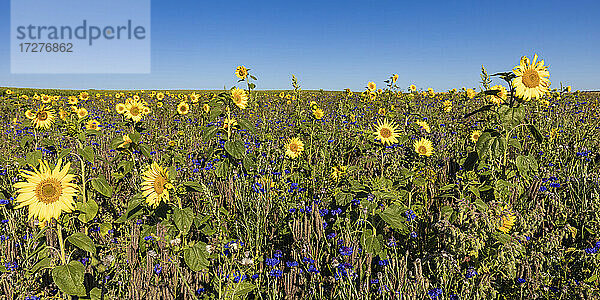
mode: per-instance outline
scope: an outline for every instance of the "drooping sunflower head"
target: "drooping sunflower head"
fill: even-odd
[[[376,126],[374,134],[375,135],[375,139],[379,140],[383,144],[387,144],[389,145],[398,143],[397,137],[401,136],[396,132],[397,128],[393,121],[391,122],[384,120],[383,122],[379,121]]]
[[[183,101],[179,103],[177,107],[177,112],[182,115],[185,115],[189,113],[189,104],[186,103],[188,102]]]
[[[424,129],[427,133],[431,133],[431,131],[430,127],[426,121],[416,121],[416,122],[423,131]]]
[[[433,153],[433,147],[432,142],[425,138],[421,138],[421,139],[415,142],[414,145],[414,149],[416,153],[420,156],[425,156],[430,157]]]
[[[293,159],[298,157],[304,150],[304,144],[299,138],[295,137],[296,138],[291,138],[286,146],[286,152],[285,152],[288,157]]]
[[[248,69],[246,67],[242,66],[238,66],[236,69],[235,74],[238,78],[243,79],[245,79],[248,75]]]
[[[127,147],[129,145],[133,142],[131,138],[130,138],[128,134],[124,134],[122,138],[122,143],[117,147],[123,148]]]
[[[479,130],[476,130],[471,133],[470,138],[471,141],[476,143],[481,135],[483,133]]]
[[[62,166],[62,161],[60,158],[55,167],[51,169],[47,161],[42,161],[39,168],[32,171],[23,170],[21,175],[26,181],[16,183],[14,186],[17,190],[18,195],[15,201],[19,204],[14,208],[28,206],[29,214],[30,219],[35,218],[42,222],[48,222],[54,219],[58,219],[62,212],[70,212],[74,210],[74,199],[78,189],[77,185],[71,182],[76,176],[72,174],[68,174],[70,167],[70,162]]]
[[[238,125],[237,121],[232,116],[231,120],[229,117],[226,117],[223,122],[223,129],[233,128]]]
[[[55,119],[54,113],[50,109],[43,107],[41,107],[37,112],[34,117],[33,121],[35,125],[36,128],[50,128],[53,123]]]
[[[235,88],[231,90],[232,99],[236,106],[237,106],[241,109],[245,109],[247,107],[248,101],[248,95],[246,91],[238,88]]]
[[[169,189],[173,188],[168,177],[167,169],[160,166],[154,161],[152,164],[142,175],[143,180],[142,185],[142,194],[146,199],[147,204],[154,208],[158,206],[161,201],[167,202],[169,199]]]
[[[496,93],[492,95],[490,95],[490,101],[495,104],[499,105],[503,104],[506,99],[508,94],[506,88],[501,85],[497,85],[490,88],[490,90],[492,90]]]
[[[513,72],[517,77],[512,80],[512,84],[515,89],[516,96],[526,100],[537,99],[543,96],[548,90],[550,85],[549,74],[543,60],[537,61],[537,53],[534,57],[532,62],[525,56],[522,57],[519,65],[513,68]]]

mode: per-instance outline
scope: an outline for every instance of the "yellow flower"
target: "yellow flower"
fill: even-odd
[[[388,123],[385,119],[383,122],[379,121],[376,126],[374,134],[376,139],[380,140],[382,144],[389,144],[389,145],[398,143],[397,137],[400,137],[399,133],[396,132],[397,128],[393,121]]]
[[[203,106],[203,110],[205,113],[209,113],[210,111],[210,107],[208,103],[205,103]]]
[[[340,166],[338,167],[334,167],[333,166],[331,175],[330,175],[333,180],[338,181],[344,176],[345,176],[347,171],[347,167],[345,166]]]
[[[40,100],[40,96],[36,93],[33,97],[33,99],[37,101],[38,100]]]
[[[161,108],[162,106],[163,108],[163,102],[159,101],[158,103],[157,101],[157,107]]]
[[[315,118],[319,120],[323,118],[324,114],[323,110],[319,108],[318,108],[314,110],[313,109],[313,114]]]
[[[121,148],[125,148],[126,147],[133,142],[129,136],[130,135],[126,134],[122,136],[123,142],[117,147]]]
[[[41,101],[46,104],[51,102],[52,100],[52,98],[48,95],[42,94],[41,97]]]
[[[446,100],[443,102],[444,110],[445,112],[449,112],[452,111],[453,106],[452,101],[448,100]]]
[[[161,101],[165,98],[165,94],[161,92],[158,92],[156,95],[157,100]]]
[[[285,98],[285,93],[283,92],[282,91],[279,95],[280,98],[283,99]]]
[[[410,87],[409,87],[411,92],[415,92],[416,90],[416,86],[414,85],[410,85]]]
[[[304,150],[304,143],[298,138],[291,138],[286,146],[286,151],[285,153],[288,157],[293,159],[298,157]]]
[[[139,122],[143,116],[144,108],[143,104],[134,100],[129,98],[126,102],[126,106],[125,115],[126,118],[131,119],[135,122]]]
[[[395,83],[397,80],[399,76],[398,74],[393,74],[392,77],[392,83]]]
[[[25,113],[25,115],[28,119],[32,120],[36,118],[36,114],[34,114],[31,110],[27,110]]]
[[[100,123],[98,121],[94,120],[89,120],[86,125],[86,129],[91,130],[99,130],[99,127]]]
[[[36,128],[50,128],[53,123],[55,119],[54,114],[51,110],[44,108],[46,107],[41,107],[37,112],[35,115],[34,122]]]
[[[174,188],[173,187],[169,179],[167,170],[158,165],[156,162],[153,162],[149,169],[145,171],[142,175],[143,180],[142,187],[142,194],[146,199],[146,203],[155,209],[159,204],[163,199],[166,203],[169,199],[169,194],[168,189]]]
[[[177,107],[177,112],[182,115],[185,115],[189,113],[189,105],[184,101],[183,101],[179,103]]]
[[[233,101],[239,108],[244,109],[247,107],[248,99],[248,95],[246,91],[238,88],[235,88],[231,90]]]
[[[8,89],[4,92],[8,95],[12,95],[13,94],[12,90]]]
[[[571,86],[567,86],[566,88],[566,92],[569,93],[571,93],[572,87]]]
[[[373,82],[368,82],[367,87],[370,91],[374,91],[376,88],[376,84]]]
[[[513,72],[517,77],[512,80],[512,84],[515,89],[516,96],[526,100],[541,98],[548,90],[550,85],[549,74],[543,60],[537,61],[537,54],[535,54],[533,60],[532,64],[526,56],[523,56],[520,61],[520,65],[513,68]]]
[[[69,96],[68,99],[68,104],[73,105],[77,105],[78,103],[78,98],[74,96]]]
[[[475,142],[476,143],[481,135],[482,133],[481,131],[477,130],[476,130],[472,132],[470,137],[471,141]]]
[[[386,112],[385,108],[379,108],[378,110],[378,114],[384,116],[385,116]]]
[[[80,119],[85,117],[88,116],[88,112],[86,108],[82,107],[78,109],[77,110],[76,112],[77,114]]]
[[[124,114],[126,112],[127,108],[125,104],[121,103],[117,103],[115,107],[116,112],[119,114]]]
[[[248,70],[243,66],[238,66],[236,69],[235,74],[237,77],[241,79],[245,79],[248,75]]]
[[[70,162],[62,166],[62,159],[59,159],[56,165],[53,169],[50,168],[47,161],[40,162],[39,170],[34,168],[33,171],[23,170],[21,176],[27,181],[15,183],[14,186],[17,190],[18,195],[16,199],[17,206],[14,208],[28,207],[29,220],[35,218],[42,222],[49,222],[53,219],[58,220],[62,212],[71,212],[75,209],[74,205],[75,203],[73,198],[75,197],[78,189],[77,185],[71,182],[76,176],[68,173],[70,168]]]
[[[60,108],[59,112],[59,116],[61,120],[65,121],[67,116],[69,113],[69,112],[64,110],[63,108]]]
[[[505,87],[501,85],[497,85],[490,88],[490,90],[492,90],[497,91],[495,95],[490,95],[490,101],[495,104],[500,105],[504,103],[504,102],[507,98],[507,91]]]
[[[198,95],[194,93],[193,93],[189,95],[189,98],[192,103],[197,103],[199,100],[199,95]]]
[[[500,220],[500,224],[498,228],[498,230],[499,230],[506,234],[511,230],[514,225],[516,221],[516,215],[512,212],[507,209],[505,205],[501,210]]]
[[[83,101],[88,100],[89,98],[89,93],[87,92],[81,92],[79,95],[79,99]]]
[[[168,143],[169,146],[172,147],[176,146],[177,142],[173,140],[170,140]]]
[[[431,133],[431,131],[430,127],[426,121],[416,121],[416,122],[420,127],[420,128],[424,130],[428,133]]]
[[[466,94],[469,99],[473,99],[476,95],[476,93],[472,88],[471,90],[470,88],[466,90]]]
[[[435,95],[435,93],[433,89],[432,88],[428,88],[427,93],[428,96],[430,97],[434,97]]]
[[[414,145],[415,152],[419,154],[421,156],[431,156],[433,153],[433,147],[432,142],[425,138],[421,138],[420,140],[415,142]]]

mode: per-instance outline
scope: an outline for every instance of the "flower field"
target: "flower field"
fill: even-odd
[[[289,91],[264,91],[255,72],[240,65],[232,75],[229,91],[133,91],[0,89],[0,299],[483,299],[596,299],[600,297],[600,153],[600,93],[572,91],[570,87],[550,83],[548,67],[536,57],[523,57],[511,71],[492,74],[482,67],[480,86],[441,91],[415,85],[399,87],[396,73],[383,80],[366,79],[364,91],[303,91],[300,80],[292,75]]]

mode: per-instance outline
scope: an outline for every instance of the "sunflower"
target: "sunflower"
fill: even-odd
[[[466,90],[466,94],[469,99],[473,99],[476,95],[476,93],[472,88],[471,90],[470,88]]]
[[[100,123],[98,121],[94,120],[89,120],[86,125],[86,129],[91,130],[99,130],[99,127]]]
[[[165,94],[161,92],[157,93],[156,96],[157,100],[161,101],[165,98]]]
[[[571,86],[567,86],[566,88],[566,92],[569,93],[571,93],[572,87]]]
[[[32,111],[28,109],[25,113],[25,115],[28,119],[32,120],[36,118],[36,116]]]
[[[435,95],[435,93],[433,89],[432,88],[428,88],[427,93],[428,96],[430,97],[434,97]]]
[[[511,230],[515,223],[516,219],[516,215],[512,212],[507,209],[505,205],[501,210],[500,221],[500,225],[497,230],[499,230],[506,234]]]
[[[291,138],[286,146],[286,150],[285,154],[292,159],[298,157],[304,150],[304,143],[298,138]]]
[[[59,112],[59,116],[61,120],[66,121],[67,115],[68,117],[69,112],[65,110],[62,108],[60,108]]]
[[[210,105],[207,103],[206,102],[203,106],[203,110],[205,113],[209,113],[210,111]]]
[[[79,95],[79,99],[83,101],[88,100],[89,98],[89,93],[87,92],[81,92]]]
[[[149,169],[145,171],[142,175],[143,180],[142,187],[142,194],[146,199],[147,204],[155,208],[156,208],[163,199],[165,202],[169,200],[169,194],[168,189],[173,188],[173,187],[169,180],[167,170],[158,165],[156,162],[153,162]]]
[[[507,98],[507,91],[505,87],[501,85],[497,85],[490,88],[490,90],[496,91],[496,95],[490,95],[490,101],[496,105],[500,105],[504,103],[504,102]]]
[[[324,114],[323,110],[319,108],[318,108],[314,110],[313,109],[313,114],[315,118],[319,120],[323,118]]]
[[[229,127],[233,128],[238,125],[237,121],[233,118],[229,119],[231,118],[226,117],[223,122],[223,129],[228,129]]]
[[[55,119],[54,113],[50,110],[45,108],[46,107],[41,107],[36,113],[34,118],[33,120],[36,128],[50,128],[53,123]]]
[[[549,74],[543,60],[537,61],[537,55],[535,53],[532,64],[526,56],[523,56],[520,61],[520,65],[513,68],[513,72],[517,77],[512,80],[512,84],[515,89],[516,96],[525,100],[536,99],[544,95],[548,90],[550,85]]]
[[[419,154],[421,156],[431,156],[433,153],[433,147],[432,142],[427,139],[423,138],[419,139],[421,140],[415,142],[414,145],[415,152]]]
[[[88,116],[88,112],[86,108],[82,107],[80,108],[78,108],[76,112],[78,116],[80,119],[85,117]]]
[[[283,99],[285,98],[285,93],[283,92],[282,91],[279,95],[280,98]]]
[[[416,122],[420,127],[420,128],[424,130],[428,133],[431,133],[431,131],[430,127],[426,121],[416,121]]]
[[[4,92],[8,95],[12,95],[13,94],[12,90],[8,89]]]
[[[397,128],[393,121],[391,123],[384,119],[384,122],[378,121],[377,126],[374,133],[376,139],[380,140],[382,144],[393,144],[398,143],[397,137],[401,136],[396,132]]]
[[[73,105],[79,104],[78,103],[78,98],[74,96],[69,96],[68,99],[68,104]]]
[[[239,108],[244,109],[247,107],[248,99],[248,95],[246,91],[238,88],[235,88],[231,90],[233,101]]]
[[[199,95],[198,95],[194,93],[193,93],[189,95],[189,98],[192,103],[197,103],[199,100]]]
[[[483,133],[479,130],[476,130],[472,132],[470,136],[470,140],[476,143],[481,135]]]
[[[334,167],[332,168],[332,172],[330,176],[333,180],[338,181],[344,176],[346,175],[347,170],[347,166],[340,166],[338,167]]]
[[[243,66],[238,66],[236,69],[235,74],[238,78],[243,79],[245,79],[248,75],[248,69],[247,69]]]
[[[185,115],[189,113],[189,105],[184,101],[183,101],[179,103],[177,107],[177,112],[182,115]]]
[[[415,92],[417,88],[416,87],[415,85],[410,85],[409,88],[411,92]]]
[[[125,114],[126,117],[133,120],[135,122],[139,122],[141,119],[143,114],[144,108],[143,104],[139,102],[133,100],[127,99]]]
[[[44,222],[48,222],[52,219],[58,219],[63,211],[70,212],[74,210],[74,198],[78,189],[77,185],[71,182],[76,176],[72,174],[68,174],[70,167],[70,162],[62,166],[62,159],[59,159],[55,167],[51,170],[47,161],[41,161],[39,170],[34,168],[33,171],[23,170],[21,176],[27,180],[14,184],[18,194],[16,201],[19,204],[14,208],[20,208],[24,206],[28,206],[29,214],[29,219],[36,218],[40,221]]]
[[[125,148],[130,144],[133,142],[129,136],[128,134],[124,134],[122,138],[123,142],[117,146],[120,148]]]
[[[374,91],[376,88],[376,84],[373,82],[368,82],[367,87],[370,91]]]
[[[449,112],[452,111],[453,106],[452,101],[448,100],[446,100],[443,102],[444,110],[445,112]]]
[[[121,115],[124,114],[127,109],[127,105],[126,107],[125,104],[121,103],[117,103],[117,105],[115,105],[115,109],[117,112],[117,113]]]
[[[393,74],[392,77],[392,83],[395,83],[399,77],[399,75],[397,74]]]

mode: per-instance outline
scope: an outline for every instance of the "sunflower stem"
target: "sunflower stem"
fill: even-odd
[[[66,265],[65,250],[63,237],[62,232],[62,226],[61,226],[59,221],[57,219],[57,231],[60,249],[60,255],[61,261],[63,265]]]

